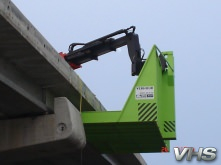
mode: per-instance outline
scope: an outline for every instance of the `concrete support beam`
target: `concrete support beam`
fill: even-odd
[[[67,98],[63,97],[55,98],[54,104],[54,108],[55,114],[43,115],[42,116],[16,119],[4,120],[0,120],[0,128],[1,132],[0,141],[0,162],[17,161],[32,159],[51,156],[73,151],[83,149],[86,144],[86,139],[83,125],[79,111],[75,108]]]
[[[4,59],[0,57],[0,88],[1,92],[0,101],[1,99],[0,107],[1,111],[7,116],[11,116],[15,117],[26,114],[25,115],[44,114],[49,113],[53,108],[53,106],[47,106],[44,97],[43,89],[30,80],[23,74],[11,64]]]
[[[106,110],[100,102],[75,72],[71,68],[64,59],[60,57],[58,53],[51,45],[39,32],[23,14],[19,10],[10,0],[1,0],[0,3],[0,50],[0,59],[6,63],[12,66],[12,70],[16,70],[22,74],[25,79],[21,79],[18,84],[19,87],[26,89],[22,84],[22,83],[26,83],[26,80],[33,83],[39,89],[48,95],[54,95],[51,97],[56,97],[65,96],[79,109],[79,102],[81,95],[83,99],[83,110],[86,111],[96,110],[101,111]],[[43,102],[51,108],[50,104],[51,102],[50,97],[45,96]],[[19,109],[21,115],[26,115],[27,113],[24,109]],[[46,109],[39,104],[40,99],[37,95],[39,106],[40,106],[44,109],[38,111],[40,112]],[[5,114],[8,117],[17,117],[17,115],[9,115]],[[35,100],[29,100],[35,104],[36,104]],[[0,81],[4,83],[4,77]],[[36,95],[32,95],[36,98]],[[1,105],[0,107],[0,113],[1,111]],[[35,94],[39,93],[39,91]]]

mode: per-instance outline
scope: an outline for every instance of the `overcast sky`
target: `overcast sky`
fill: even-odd
[[[30,1],[12,0],[15,4],[52,45],[58,52],[62,51],[67,53],[69,44],[73,42],[87,42],[120,29],[126,28],[132,25],[136,26],[136,32],[140,38],[140,43],[147,55],[154,43],[163,51],[170,50],[174,52],[175,62],[175,87],[177,140],[171,142],[171,153],[166,153],[142,154],[144,158],[149,165],[201,164],[209,164],[202,161],[197,162],[195,157],[190,163],[185,160],[181,162],[176,162],[173,147],[184,147],[182,146],[194,147],[197,151],[199,147],[216,147],[218,151],[216,161],[208,163],[216,165],[221,164],[220,152],[221,146],[221,132],[220,128],[221,122],[221,60],[221,1],[217,0],[187,0],[183,1],[173,0],[138,0],[134,1],[118,0],[107,1],[97,0],[88,1],[84,0],[75,1],[71,0],[60,1],[50,0],[34,0]],[[96,95],[106,108],[110,110],[121,110],[131,90],[136,78],[130,75],[130,61],[126,47],[115,53],[111,53],[100,57],[99,61],[95,61],[85,64],[82,69],[76,71],[87,85]]]

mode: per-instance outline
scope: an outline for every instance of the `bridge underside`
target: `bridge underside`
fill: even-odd
[[[79,110],[79,105],[81,93],[83,98],[83,105],[82,109],[85,111],[94,110],[104,111],[105,109],[99,101],[75,73],[58,54],[54,48],[47,41],[24,16],[10,0],[2,0],[0,3],[0,93],[0,120],[8,120],[27,117],[33,117],[42,115],[53,114],[54,112],[54,97],[67,97],[75,107]],[[82,151],[76,151],[37,159],[18,161],[13,161],[8,158],[9,162],[3,164],[36,165],[58,165],[63,164],[67,165],[80,164],[102,164],[102,165],[115,163],[124,164],[132,164],[137,165],[145,163],[139,154],[105,154],[103,155],[89,144],[88,143]]]

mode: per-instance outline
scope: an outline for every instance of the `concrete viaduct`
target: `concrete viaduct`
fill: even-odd
[[[0,3],[0,128],[1,132],[0,137],[0,164],[11,165],[78,165],[108,165],[112,164],[127,165],[139,165],[146,164],[140,154],[102,154],[86,142],[86,138],[83,127],[79,110],[80,106],[80,99],[82,96],[82,110],[87,111],[92,110],[105,111],[105,108],[79,77],[59,55],[53,47],[49,43],[24,16],[14,4],[9,0],[1,0]]]

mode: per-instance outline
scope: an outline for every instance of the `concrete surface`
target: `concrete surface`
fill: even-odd
[[[68,99],[64,97],[55,98],[54,114],[42,115],[35,117],[28,117],[16,119],[0,120],[0,128],[1,132],[0,141],[0,161],[5,162],[28,160],[45,157],[53,156],[69,152],[73,152],[77,150],[81,150],[85,147],[86,143],[86,139],[83,124],[81,119],[80,112],[70,103]]]
[[[82,95],[82,110],[85,111],[95,110],[100,111],[104,111],[105,109],[101,103],[79,77],[59,55],[52,46],[48,42],[24,16],[10,0],[1,0],[0,3],[0,92],[0,120],[4,120],[9,121],[13,119],[20,120],[19,118],[36,118],[42,115],[45,115],[54,114],[54,97],[66,97],[78,110],[80,106],[80,98]],[[20,161],[15,161],[8,164],[22,165],[33,164],[49,165],[66,164],[64,165],[75,164],[131,164],[135,165],[146,164],[139,154],[126,154],[122,155],[118,154],[114,155],[103,155],[96,150],[91,144],[87,144],[83,151],[69,152],[55,156],[50,156],[40,159],[36,159]]]

